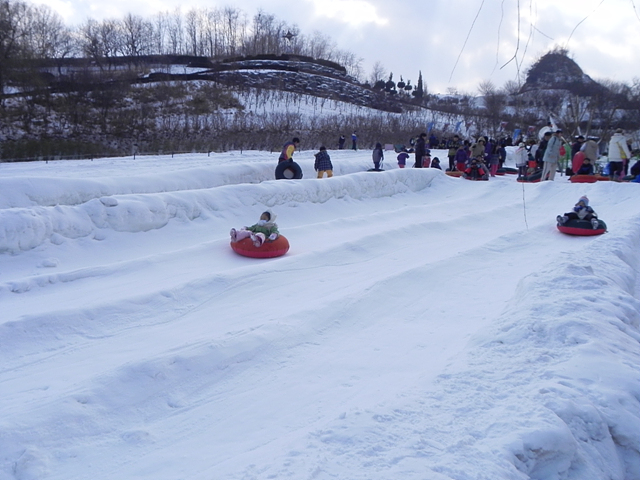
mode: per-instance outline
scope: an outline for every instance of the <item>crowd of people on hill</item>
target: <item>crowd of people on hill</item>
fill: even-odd
[[[555,127],[550,123],[541,129],[537,139],[519,137],[515,143],[514,160],[520,179],[553,180],[562,167],[567,175],[591,175],[602,173],[617,181],[624,180],[640,182],[640,149],[632,149],[632,140],[625,137],[622,129],[617,128],[611,136],[606,153],[609,162],[600,173],[597,162],[600,157],[600,138],[593,136],[576,135],[572,142],[565,139],[562,129]],[[480,136],[474,140],[460,138],[458,134],[445,138],[439,138],[434,134],[422,133],[409,141],[409,148],[402,145],[396,150],[398,167],[405,168],[413,155],[413,168],[443,168],[439,158],[431,158],[431,149],[447,149],[448,165],[445,170],[453,172],[458,171],[464,176],[485,178],[494,177],[504,166],[507,156],[506,147],[513,146],[512,138],[505,136],[496,140],[487,136]],[[333,166],[326,147],[322,146],[316,156],[315,166],[319,178],[332,176]],[[300,144],[300,139],[296,137],[285,144],[279,158],[279,162],[289,161]],[[378,142],[372,152],[373,170],[382,170],[384,151],[382,144]],[[355,130],[351,136],[353,150],[358,150],[358,138]],[[341,135],[338,142],[338,149],[345,149],[346,137]]]
[[[399,167],[404,168],[411,152],[414,156],[413,168],[435,168],[442,169],[441,160],[436,157],[431,160],[431,149],[435,148],[447,150],[448,164],[447,171],[459,171],[474,177],[479,173],[483,176],[495,176],[498,170],[503,167],[507,156],[506,147],[511,145],[511,141],[506,137],[496,141],[486,136],[479,137],[477,141],[463,140],[457,134],[442,141],[433,135],[428,137],[426,133],[422,133],[415,139],[410,140],[410,148],[401,148],[397,158]]]
[[[554,180],[556,173],[562,171],[568,175],[592,175],[599,173],[597,161],[600,157],[600,138],[593,136],[576,135],[572,143],[564,138],[562,129],[555,127],[550,123],[542,128],[537,139],[519,137],[515,143],[516,148],[513,154],[520,178],[534,178],[538,180]],[[411,151],[415,157],[414,168],[429,168],[430,148],[446,149],[448,156],[448,171],[458,171],[465,175],[488,177],[495,176],[499,169],[503,168],[507,155],[506,147],[514,146],[511,138],[505,137],[495,140],[487,136],[480,136],[476,140],[462,139],[457,135],[444,139],[439,139],[432,134],[428,138],[426,133],[421,133],[415,141],[410,141],[411,149],[403,148],[398,155],[399,166],[403,169]],[[632,148],[632,140],[625,137],[622,129],[616,129],[611,136],[606,153],[608,161],[602,173],[614,181],[627,180],[640,182],[640,150]]]

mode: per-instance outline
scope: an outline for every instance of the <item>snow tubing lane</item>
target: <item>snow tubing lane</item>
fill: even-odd
[[[570,182],[573,183],[594,183],[598,180],[596,176],[594,175],[589,175],[575,174],[577,175],[572,175],[570,178]]]
[[[289,250],[290,246],[288,240],[283,235],[279,235],[275,241],[267,241],[260,247],[255,247],[252,242],[251,238],[246,238],[237,242],[231,242],[230,245],[234,252],[240,255],[252,258],[270,258],[282,256]]]
[[[589,236],[600,235],[606,232],[607,227],[604,221],[599,219],[599,229],[593,229],[590,221],[582,220],[570,219],[563,225],[557,225],[558,230],[563,233],[570,235],[581,236]]]
[[[275,170],[275,179],[302,179],[303,175],[301,168],[296,162],[291,160],[287,161],[280,162],[277,166]]]

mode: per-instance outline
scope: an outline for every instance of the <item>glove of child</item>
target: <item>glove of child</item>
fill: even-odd
[[[277,233],[273,233],[267,238],[271,241],[273,241],[277,239],[278,238],[278,234]]]

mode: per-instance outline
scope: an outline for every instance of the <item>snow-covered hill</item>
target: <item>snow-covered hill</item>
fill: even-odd
[[[633,480],[640,477],[640,191],[637,184],[571,184],[563,176],[541,184],[518,184],[511,175],[477,183],[448,177],[438,170],[397,169],[389,152],[385,172],[370,172],[370,152],[331,151],[336,177],[314,180],[312,151],[295,154],[304,171],[304,180],[274,181],[275,155],[258,152],[94,160],[0,165],[0,480],[170,479],[414,479],[453,480],[504,479]],[[228,229],[254,223],[265,208],[271,208],[292,249],[283,257],[261,261],[235,255],[229,247]],[[570,209],[584,193],[610,230],[600,237],[568,237],[556,231],[554,216]]]

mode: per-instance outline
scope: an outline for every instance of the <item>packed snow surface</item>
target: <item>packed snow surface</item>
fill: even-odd
[[[386,152],[385,172],[366,172],[372,167],[370,151],[331,151],[335,177],[315,180],[312,150],[295,153],[305,175],[302,180],[273,180],[277,153],[247,152],[0,165],[0,480],[111,480],[115,479],[192,480],[308,479],[325,480],[521,480],[636,480],[640,479],[640,185],[609,182],[571,184],[564,175],[540,184],[521,184],[510,174],[479,183],[451,177],[436,169],[397,169],[393,152]],[[266,261],[238,256],[229,248],[229,229],[255,223],[266,208],[271,208],[292,249],[284,256]],[[585,193],[609,231],[596,237],[568,237],[555,228],[555,216],[568,211]],[[446,162],[446,151],[433,152]]]

